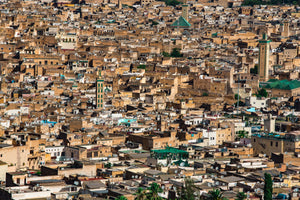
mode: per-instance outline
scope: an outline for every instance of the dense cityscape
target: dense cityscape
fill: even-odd
[[[192,200],[268,200],[277,199],[300,200],[300,7],[298,1],[226,0],[163,0],[0,0],[0,200]]]

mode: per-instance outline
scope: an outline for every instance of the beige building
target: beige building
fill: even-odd
[[[28,157],[30,153],[30,148],[27,146],[14,146],[3,144],[2,143],[0,150],[0,161],[4,162],[8,164],[8,167],[7,172],[12,172],[16,171],[20,169],[24,169],[29,167],[28,161]]]
[[[251,136],[251,143],[254,151],[254,155],[262,154],[266,154],[267,156],[271,156],[272,153],[276,153],[295,152],[300,152],[300,131],[296,131],[288,133],[284,135],[269,134],[265,135],[258,135],[256,134]]]

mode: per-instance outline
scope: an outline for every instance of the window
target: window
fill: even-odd
[[[273,146],[273,142],[272,141],[270,142],[271,146]]]
[[[277,141],[275,145],[276,145],[277,148],[278,146],[278,142]]]

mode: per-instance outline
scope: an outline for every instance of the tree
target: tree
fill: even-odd
[[[223,194],[219,189],[215,189],[211,191],[209,191],[209,194],[208,199],[211,200],[224,200]]]
[[[251,68],[250,71],[251,74],[258,74],[258,65],[255,65],[254,68]]]
[[[237,102],[234,104],[236,108],[238,104],[240,106],[245,106],[245,103],[242,101],[238,101],[240,102]]]
[[[170,54],[167,52],[163,51],[162,54],[164,57],[170,57]]]
[[[201,95],[204,96],[208,96],[210,95],[206,92],[205,92]]]
[[[264,190],[264,200],[272,200],[273,189],[272,184],[273,184],[272,182],[272,178],[270,174],[269,173],[265,173],[264,176],[265,178],[264,183],[265,181]]]
[[[176,48],[173,48],[171,53],[170,56],[173,57],[182,57],[184,56],[180,53],[180,49]]]
[[[235,100],[241,99],[240,95],[236,94],[235,95]]]
[[[123,196],[119,196],[116,200],[127,200],[127,198]]]
[[[136,195],[135,200],[146,200],[147,199],[146,190],[145,190],[142,188],[138,188],[137,192],[134,194]]]
[[[239,192],[236,196],[236,200],[245,200],[247,197],[247,195],[243,192]]]
[[[147,197],[151,200],[159,200],[163,199],[157,194],[163,192],[163,190],[161,188],[157,183],[154,182],[150,185],[149,190],[149,194],[148,192]]]
[[[256,95],[258,97],[267,97],[268,95],[267,91],[263,88],[259,90],[258,91]]]
[[[192,179],[188,178],[186,178],[184,184],[184,185],[181,190],[179,194],[180,198],[180,200],[195,200],[197,195],[195,195],[195,188],[194,181]]]
[[[109,162],[106,164],[104,164],[104,167],[110,169],[112,166],[113,165]]]
[[[244,130],[239,130],[241,131],[237,131],[236,133],[239,139],[240,138],[248,138],[248,132]]]

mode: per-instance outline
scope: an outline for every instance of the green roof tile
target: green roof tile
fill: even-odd
[[[280,80],[272,79],[268,81],[264,87],[264,88],[271,89],[275,88],[276,89],[288,90],[292,90],[300,87],[300,81],[296,80],[289,81],[287,80]]]
[[[192,26],[191,25],[184,17],[180,16],[179,19],[178,19],[170,26],[188,27]]]

